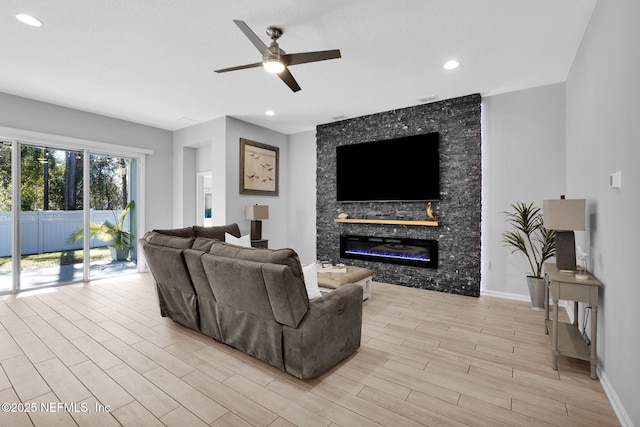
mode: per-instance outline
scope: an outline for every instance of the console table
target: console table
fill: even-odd
[[[599,289],[603,284],[590,274],[587,280],[579,280],[575,278],[575,273],[567,273],[559,271],[555,263],[545,263],[545,325],[547,334],[551,333],[552,353],[552,366],[553,370],[558,370],[557,358],[559,354],[574,358],[590,361],[590,377],[596,380],[597,352],[597,318]],[[591,305],[591,344],[589,349],[578,327],[578,302],[586,303]],[[558,300],[570,300],[574,302],[574,320],[573,324],[558,321]],[[549,292],[553,300],[553,313],[552,318],[549,317]]]

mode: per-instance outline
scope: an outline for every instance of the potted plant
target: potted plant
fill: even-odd
[[[555,231],[546,229],[543,225],[541,209],[530,203],[519,202],[511,205],[512,212],[504,212],[507,217],[506,223],[512,228],[502,233],[504,244],[513,248],[512,253],[519,252],[526,256],[530,266],[531,274],[526,276],[533,309],[539,310],[544,309],[544,281],[542,275],[543,264],[556,254]]]
[[[117,217],[114,211],[114,222],[107,220],[102,223],[94,223],[89,226],[89,233],[91,238],[97,238],[107,243],[111,253],[112,259],[118,261],[123,261],[127,259],[135,237],[130,231],[124,229],[124,224],[126,216],[135,205],[135,201],[131,200]],[[68,242],[71,243],[83,237],[83,229],[81,226],[77,231],[70,236]]]

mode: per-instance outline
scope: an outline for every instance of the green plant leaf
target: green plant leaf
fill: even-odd
[[[109,244],[117,249],[131,249],[135,236],[128,230],[124,229],[125,220],[127,215],[136,204],[132,199],[118,216],[113,210],[114,222],[107,220],[102,223],[94,223],[90,224],[89,232],[90,238],[97,238]],[[81,225],[75,232],[70,235],[67,241],[70,244],[83,237],[84,230]]]
[[[502,233],[504,244],[513,248],[512,254],[518,252],[523,254],[528,260],[531,270],[532,277],[541,277],[543,264],[549,259],[555,255],[555,231],[544,228],[541,210],[532,203],[518,202],[511,205],[512,211],[508,212],[504,212],[507,224],[512,228]]]

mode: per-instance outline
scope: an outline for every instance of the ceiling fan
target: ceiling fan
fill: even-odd
[[[267,47],[245,22],[238,20],[233,21],[245,35],[262,54],[262,61],[255,63],[239,66],[215,70],[215,72],[220,73],[262,66],[269,72],[277,74],[284,83],[294,92],[301,90],[301,88],[289,70],[288,66],[333,59],[337,59],[341,57],[340,50],[330,50],[287,54],[280,48],[277,41],[283,33],[282,28],[275,26],[268,26],[266,32],[272,40],[271,44]]]

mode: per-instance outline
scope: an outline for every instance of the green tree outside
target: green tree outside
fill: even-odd
[[[54,210],[83,210],[83,164],[81,152],[22,145],[20,150],[21,154],[20,163],[21,211]],[[123,166],[127,167],[125,159],[113,156],[91,155],[90,168],[91,208],[97,210],[114,210],[123,209],[127,204],[126,176],[121,173]],[[10,212],[12,207],[11,154],[11,143],[0,142],[0,211]]]

